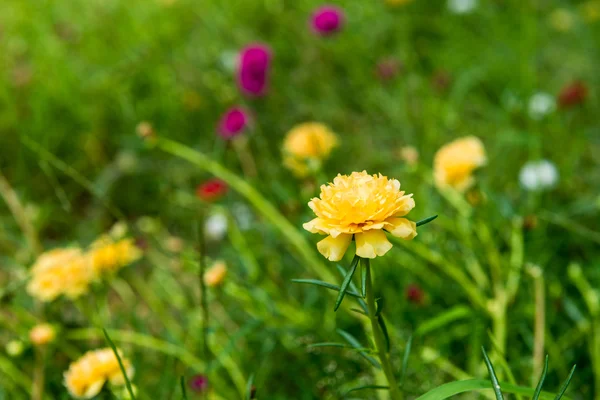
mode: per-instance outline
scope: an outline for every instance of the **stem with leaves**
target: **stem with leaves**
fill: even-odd
[[[388,354],[386,342],[379,321],[380,316],[377,313],[375,300],[373,291],[370,264],[370,259],[362,259],[363,266],[366,270],[366,278],[365,282],[366,296],[366,300],[368,308],[368,315],[370,320],[376,347],[381,364],[389,385],[390,397],[393,400],[398,400],[402,399],[402,395],[399,389]]]

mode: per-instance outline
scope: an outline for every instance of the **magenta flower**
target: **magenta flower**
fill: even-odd
[[[231,107],[220,119],[218,127],[218,133],[225,139],[230,139],[240,134],[248,127],[250,120],[249,113],[244,109],[240,107]]]
[[[245,94],[255,96],[261,96],[265,94],[267,89],[269,69],[272,56],[271,51],[266,45],[260,44],[254,44],[246,47],[240,52],[238,71],[238,84],[240,88]]]
[[[193,376],[189,382],[189,385],[192,391],[201,393],[206,391],[207,390],[209,385],[208,378],[204,375],[199,374],[194,376]]]
[[[313,30],[318,34],[322,36],[328,36],[340,30],[344,22],[344,14],[341,8],[330,5],[325,5],[320,7],[312,14],[311,23]]]

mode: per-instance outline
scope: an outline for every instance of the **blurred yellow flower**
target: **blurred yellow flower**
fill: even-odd
[[[89,399],[97,395],[107,381],[114,385],[125,385],[125,380],[119,366],[117,358],[111,348],[106,348],[87,352],[79,359],[71,364],[68,370],[64,374],[64,383],[69,392],[73,397],[78,398]],[[118,351],[129,379],[133,378],[134,369],[129,360],[123,358],[122,353],[119,349]]]
[[[333,148],[337,146],[338,142],[337,136],[325,125],[317,122],[306,122],[298,125],[288,132],[283,144],[284,165],[300,177],[308,176],[311,173],[319,170],[323,161],[328,158]]]
[[[33,327],[29,333],[30,341],[36,346],[43,346],[55,340],[56,334],[56,329],[51,325],[47,323],[43,323],[37,325]]]
[[[439,187],[452,187],[457,190],[463,192],[474,184],[474,178],[472,175],[475,169],[485,164],[487,160],[485,150],[481,140],[473,136],[468,136],[456,140],[446,145],[439,149],[434,158],[434,178],[435,184]]]
[[[413,238],[417,235],[415,222],[403,218],[415,205],[412,194],[406,195],[404,191],[400,191],[400,181],[380,175],[370,175],[364,170],[363,172],[353,172],[350,176],[338,174],[332,183],[321,186],[320,198],[313,198],[308,204],[318,217],[302,226],[308,231],[329,236],[317,243],[317,247],[320,253],[331,261],[341,260],[354,236],[356,243],[356,255],[365,258],[373,258],[383,255],[393,247],[386,237],[386,231],[394,236],[408,240]]]
[[[410,166],[414,166],[418,163],[419,157],[419,153],[417,149],[413,146],[405,146],[400,149],[400,157],[404,162]]]
[[[204,277],[204,281],[207,286],[212,287],[220,285],[224,280],[227,274],[227,267],[224,261],[217,261],[205,272]]]
[[[141,258],[142,254],[141,250],[136,246],[133,239],[129,238],[115,241],[108,235],[103,235],[92,244],[88,254],[90,258],[92,267],[96,274],[109,273],[113,273],[125,266]]]
[[[77,248],[64,248],[51,250],[41,255],[31,269],[31,279],[27,287],[27,292],[32,296],[42,301],[47,302],[52,301],[61,295],[64,295],[70,298],[75,298],[87,292],[91,282],[95,277],[94,271],[87,257]]]

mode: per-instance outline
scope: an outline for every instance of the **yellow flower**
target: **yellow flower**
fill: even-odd
[[[474,184],[473,171],[487,162],[485,150],[481,141],[476,137],[470,136],[455,140],[439,149],[434,158],[434,178],[435,184],[439,187],[452,187],[459,191],[463,192]]]
[[[121,385],[125,384],[125,380],[119,366],[116,356],[111,348],[105,348],[99,350],[87,352],[79,359],[70,365],[68,370],[64,374],[64,383],[70,394],[77,398],[89,399],[97,395],[107,381],[114,385]],[[116,350],[118,351],[129,379],[133,378],[134,369],[129,360],[123,358],[121,350]]]
[[[207,286],[212,287],[219,285],[223,282],[226,276],[227,272],[227,267],[224,261],[217,261],[205,272],[204,277],[204,281]]]
[[[30,339],[33,344],[37,346],[42,346],[54,341],[56,336],[56,332],[55,328],[51,325],[46,323],[36,325],[32,328],[29,334]]]
[[[337,146],[338,142],[337,137],[328,127],[323,124],[315,122],[308,122],[296,126],[288,132],[283,144],[284,165],[295,173],[298,177],[303,177],[311,173],[319,170],[323,161],[328,158],[333,148]]]
[[[91,260],[92,267],[96,274],[109,273],[113,273],[125,266],[141,258],[142,252],[135,244],[133,239],[129,238],[115,241],[108,235],[102,236],[93,243],[88,253]]]
[[[400,181],[380,175],[370,175],[364,170],[363,172],[353,172],[350,176],[338,174],[332,183],[321,186],[320,198],[313,198],[308,205],[318,217],[302,226],[308,231],[328,236],[317,244],[318,251],[332,262],[341,260],[353,238],[356,242],[356,255],[365,258],[373,258],[383,255],[393,247],[386,237],[386,231],[394,236],[409,240],[417,235],[415,222],[403,218],[415,205],[412,194],[406,195],[404,191],[400,191]]]
[[[62,249],[55,249],[42,254],[31,269],[31,273],[32,277],[27,287],[28,293],[39,300],[46,302],[52,301],[61,295],[64,295],[70,298],[75,298],[87,292],[89,286],[95,275],[88,258],[77,248],[66,248]]]
[[[417,149],[413,146],[405,146],[400,149],[399,154],[401,159],[406,162],[409,166],[414,166],[418,163],[419,157],[419,153]]]

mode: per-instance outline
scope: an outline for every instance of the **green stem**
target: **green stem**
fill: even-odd
[[[363,259],[364,264],[364,268],[366,268],[366,294],[368,310],[376,347],[383,370],[387,379],[390,390],[390,396],[392,400],[398,400],[402,399],[402,395],[400,391],[395,377],[393,371],[386,348],[385,340],[379,324],[378,316],[376,316],[376,306],[373,292],[370,265],[369,259]]]

